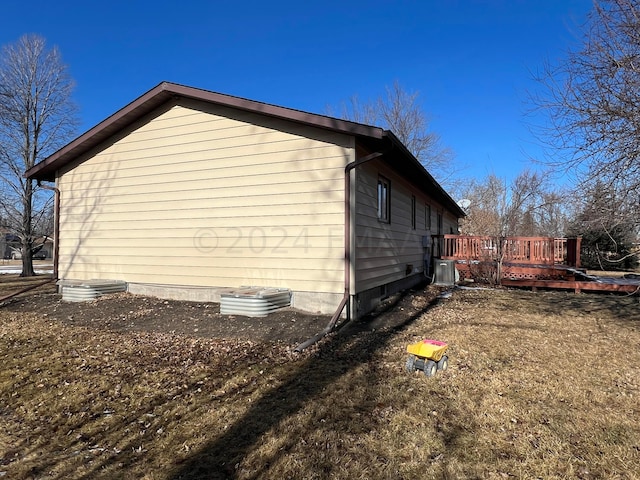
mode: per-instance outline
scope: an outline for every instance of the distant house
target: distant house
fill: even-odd
[[[19,236],[5,229],[0,232],[0,250],[5,260],[17,260],[22,258],[22,244]],[[34,259],[44,259],[52,257],[53,241],[48,237],[43,237],[35,238],[32,251],[36,251],[32,255]]]
[[[0,231],[0,249],[3,255],[3,259],[15,259],[20,251],[21,245],[21,241],[19,237],[15,234],[3,228],[1,233]]]
[[[462,210],[389,130],[170,83],[161,83],[26,172],[28,178],[55,182],[59,192],[59,278],[70,280],[107,279],[127,281],[129,291],[169,298],[218,301],[220,287],[259,286],[291,288],[293,307],[332,314],[344,298],[354,317],[370,310],[381,298],[421,281],[430,260],[431,235],[455,232]]]

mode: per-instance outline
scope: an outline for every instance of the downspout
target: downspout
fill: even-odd
[[[345,168],[344,185],[345,198],[344,199],[345,224],[344,247],[344,293],[343,297],[331,319],[325,328],[319,333],[295,347],[294,351],[298,353],[317,342],[333,330],[345,307],[347,307],[347,321],[351,320],[351,315],[349,303],[351,294],[350,290],[351,274],[351,201],[351,171],[360,165],[380,157],[389,152],[384,152],[376,152],[365,156],[360,159],[347,164]]]
[[[60,190],[56,187],[42,185],[39,179],[36,184],[41,188],[48,190],[54,191],[54,241],[53,264],[53,279],[56,280],[58,279],[59,239],[60,198]]]

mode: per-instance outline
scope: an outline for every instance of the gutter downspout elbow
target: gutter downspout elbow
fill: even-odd
[[[344,187],[345,195],[344,204],[345,214],[344,263],[344,297],[343,301],[347,306],[348,312],[347,317],[347,321],[351,320],[350,307],[348,301],[351,294],[350,290],[351,284],[351,258],[352,254],[351,247],[351,178],[350,174],[356,167],[370,161],[385,155],[381,152],[375,152],[350,163],[346,165],[345,170],[345,189]],[[339,315],[334,315],[335,319],[334,324],[331,326],[332,330]]]
[[[319,333],[294,348],[294,351],[298,353],[322,339],[325,336],[333,331],[345,307],[347,308],[347,321],[351,320],[351,315],[349,302],[351,295],[350,287],[351,277],[351,204],[351,179],[350,174],[357,166],[383,156],[390,151],[390,149],[383,152],[376,152],[365,156],[348,164],[345,166],[344,185],[345,198],[344,199],[345,224],[344,247],[344,295],[338,307],[327,326]]]
[[[41,180],[37,180],[38,187],[48,190],[54,191],[54,240],[53,263],[53,279],[58,280],[59,252],[59,244],[60,200],[60,190],[56,187],[49,186],[41,184]]]

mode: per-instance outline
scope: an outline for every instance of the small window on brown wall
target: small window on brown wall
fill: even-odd
[[[390,185],[389,180],[379,175],[377,191],[377,215],[379,220],[385,222],[390,223]]]
[[[411,221],[412,229],[416,230],[416,198],[413,194],[411,197]]]
[[[431,230],[431,206],[427,204],[425,204],[425,229],[427,230]]]

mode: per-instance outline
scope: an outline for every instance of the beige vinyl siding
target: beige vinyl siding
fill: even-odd
[[[448,228],[455,224],[457,230],[457,220],[454,216],[443,211],[442,207],[431,199],[428,194],[395,173],[380,161],[376,161],[361,166],[357,171],[356,217],[355,224],[356,263],[355,274],[355,291],[360,292],[407,277],[407,265],[411,265],[414,272],[423,272],[425,250],[422,245],[422,237],[428,234],[435,234],[437,212],[443,212],[443,228]],[[383,222],[377,219],[377,183],[380,174],[390,181],[391,203],[390,223]],[[425,205],[431,205],[432,227],[430,233],[425,225]],[[416,197],[416,228],[412,228],[411,207],[412,196]]]
[[[259,285],[290,288],[294,290],[338,293],[343,291],[344,167],[353,157],[354,138],[226,108],[185,103],[164,110],[60,175],[58,181],[61,192],[60,276],[69,279],[117,279],[138,283],[220,287],[224,286]]]

